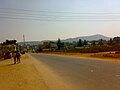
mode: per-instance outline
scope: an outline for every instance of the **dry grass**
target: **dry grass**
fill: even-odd
[[[107,52],[102,52],[104,53],[96,53],[89,56],[98,58],[107,59],[115,61],[120,61],[120,54],[111,53]]]

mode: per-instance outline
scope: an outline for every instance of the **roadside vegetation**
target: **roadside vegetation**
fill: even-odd
[[[94,53],[103,52],[118,51],[117,54],[120,50],[120,37],[114,37],[107,41],[102,39],[95,41],[96,40],[91,41],[83,40],[79,39],[78,42],[71,42],[73,43],[67,42],[62,42],[60,39],[60,38],[56,41],[52,42],[54,41],[42,42],[44,43],[37,46],[30,46],[29,50],[33,52],[63,52],[78,53]]]
[[[79,54],[80,56],[84,54],[88,54],[86,55],[91,57],[106,58],[120,58],[120,37],[114,37],[107,41],[108,40],[102,40],[104,39],[90,41],[84,40],[79,39],[76,43],[75,41],[73,42],[63,42],[59,37],[57,41],[48,41],[44,42],[41,44],[37,45],[29,46],[29,50],[27,50],[33,53],[41,53],[39,52],[46,53],[51,53],[64,55],[69,54],[70,56],[71,52],[73,54],[77,54],[77,55]]]

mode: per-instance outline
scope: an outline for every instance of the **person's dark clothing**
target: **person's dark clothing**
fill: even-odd
[[[16,54],[17,62],[20,63],[20,53],[18,51]]]
[[[15,52],[13,55],[14,60],[14,64],[15,64],[17,63],[15,62],[20,63],[20,56],[21,56],[19,52]]]
[[[16,52],[14,52],[13,55],[14,60],[14,64],[16,64]]]

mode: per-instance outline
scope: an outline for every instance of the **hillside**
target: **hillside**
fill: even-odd
[[[80,39],[89,41],[102,39],[105,40],[109,40],[110,38],[111,37],[107,37],[103,35],[98,34],[89,36],[84,36],[73,38],[69,38],[61,41],[65,42],[69,42],[78,41]],[[46,41],[51,41],[49,40],[44,40],[42,41],[26,41],[25,44],[28,45],[37,45],[41,44]],[[19,45],[24,45],[24,43],[22,42],[18,42]],[[55,41],[55,40],[54,39],[54,41]]]
[[[97,34],[95,35],[88,36],[84,36],[73,38],[69,38],[62,41],[66,42],[70,42],[77,41],[80,40],[78,39],[85,40],[89,41],[102,39],[105,40],[109,40],[110,38],[111,37],[107,37],[103,35]]]

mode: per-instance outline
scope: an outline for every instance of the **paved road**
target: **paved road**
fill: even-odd
[[[31,54],[32,56],[36,58],[41,62],[45,64],[49,67],[53,69],[57,74],[58,75],[62,78],[67,82],[70,83],[75,86],[78,90],[120,90],[120,63],[111,62],[103,61],[92,60],[80,58],[76,58],[64,56],[44,55],[46,54]]]

